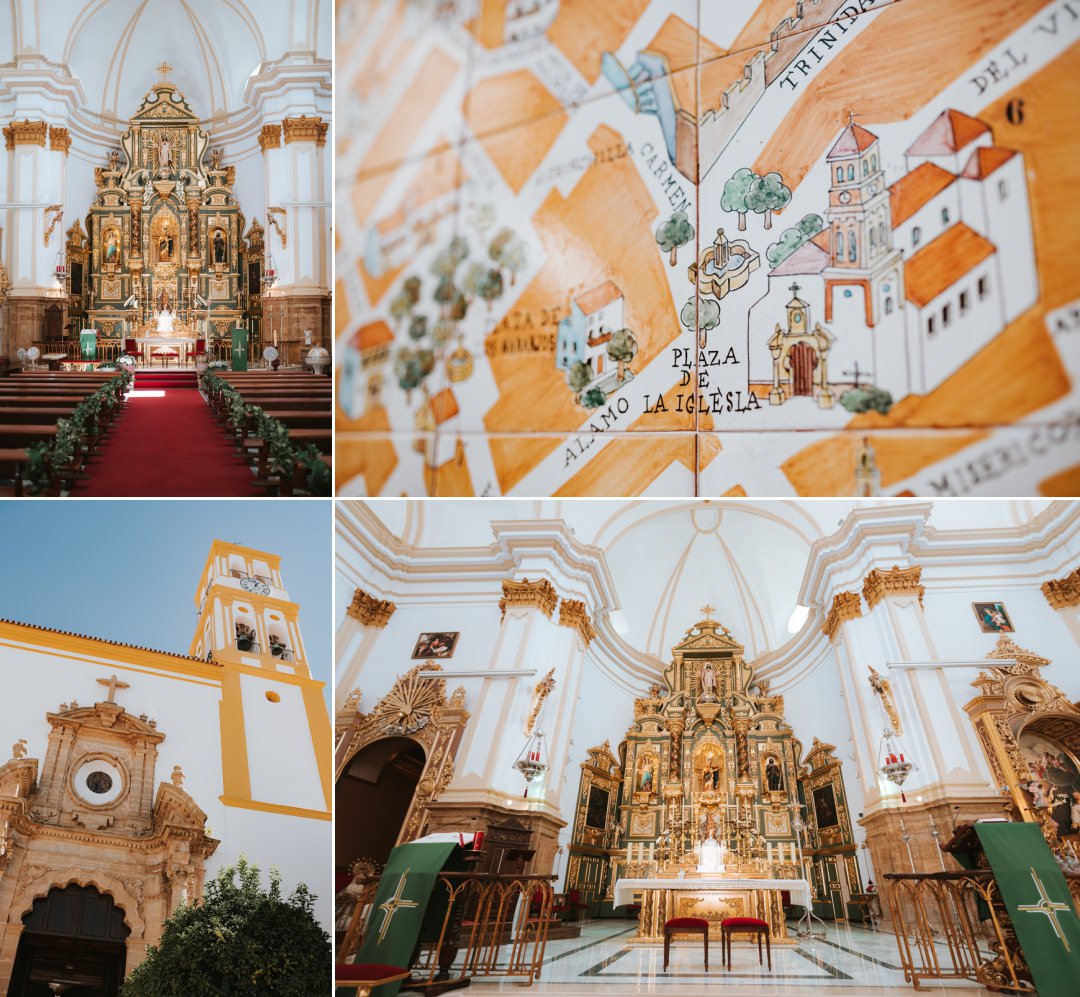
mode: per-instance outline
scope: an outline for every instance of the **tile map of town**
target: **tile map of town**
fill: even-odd
[[[343,0],[338,6],[337,329],[337,472],[339,493],[350,495],[854,495],[1077,494],[1080,484],[1080,0],[459,0]]]

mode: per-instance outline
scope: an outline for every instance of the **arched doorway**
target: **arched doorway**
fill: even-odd
[[[362,857],[385,863],[400,833],[427,759],[422,745],[408,737],[388,737],[375,740],[359,750],[341,773],[336,783],[335,816],[336,854],[339,871],[345,871],[353,860]]]
[[[798,342],[793,345],[790,352],[790,367],[792,375],[792,391],[795,396],[810,396],[813,392],[813,378],[814,370],[818,364],[818,358],[812,346],[805,342]]]
[[[20,939],[7,997],[51,997],[55,992],[69,997],[116,997],[125,974],[127,927],[124,922],[124,913],[108,894],[103,894],[94,887],[72,884],[62,888],[52,888],[45,897],[37,899],[23,918],[24,929]]]

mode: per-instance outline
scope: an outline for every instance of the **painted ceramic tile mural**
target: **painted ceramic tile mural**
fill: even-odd
[[[338,5],[338,246],[338,491],[352,495],[853,495],[1076,494],[1080,479],[1080,198],[1080,142],[1075,127],[1080,67],[1080,3],[1073,0],[628,0],[343,0]]]

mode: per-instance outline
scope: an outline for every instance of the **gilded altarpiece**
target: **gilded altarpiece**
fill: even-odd
[[[581,891],[581,901],[592,907],[597,901],[610,900],[611,878],[611,862],[619,835],[619,806],[623,766],[611,750],[610,743],[606,741],[602,745],[588,749],[587,758],[581,765],[581,776],[568,861],[566,880],[568,888]]]
[[[171,334],[223,339],[235,325],[249,327],[257,337],[249,304],[249,282],[255,279],[261,294],[262,262],[251,268],[253,252],[262,252],[262,233],[255,225],[244,240],[245,220],[233,193],[235,167],[222,165],[219,150],[210,150],[210,140],[182,92],[165,79],[148,91],[121,141],[121,151],[111,153],[107,167],[94,169],[97,192],[86,222],[90,246],[84,320],[106,337],[153,335],[159,329],[158,315],[167,311]],[[72,243],[68,242],[69,271],[73,273]]]

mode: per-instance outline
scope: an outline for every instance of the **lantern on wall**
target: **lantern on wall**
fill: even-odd
[[[525,746],[512,766],[519,771],[526,780],[526,796],[532,785],[542,780],[548,768],[544,731],[537,729],[528,738]]]
[[[917,770],[917,766],[907,758],[899,737],[892,728],[886,728],[883,733],[879,750],[880,771],[884,778],[900,788],[912,772]],[[906,795],[901,791],[901,802],[906,802]]]

